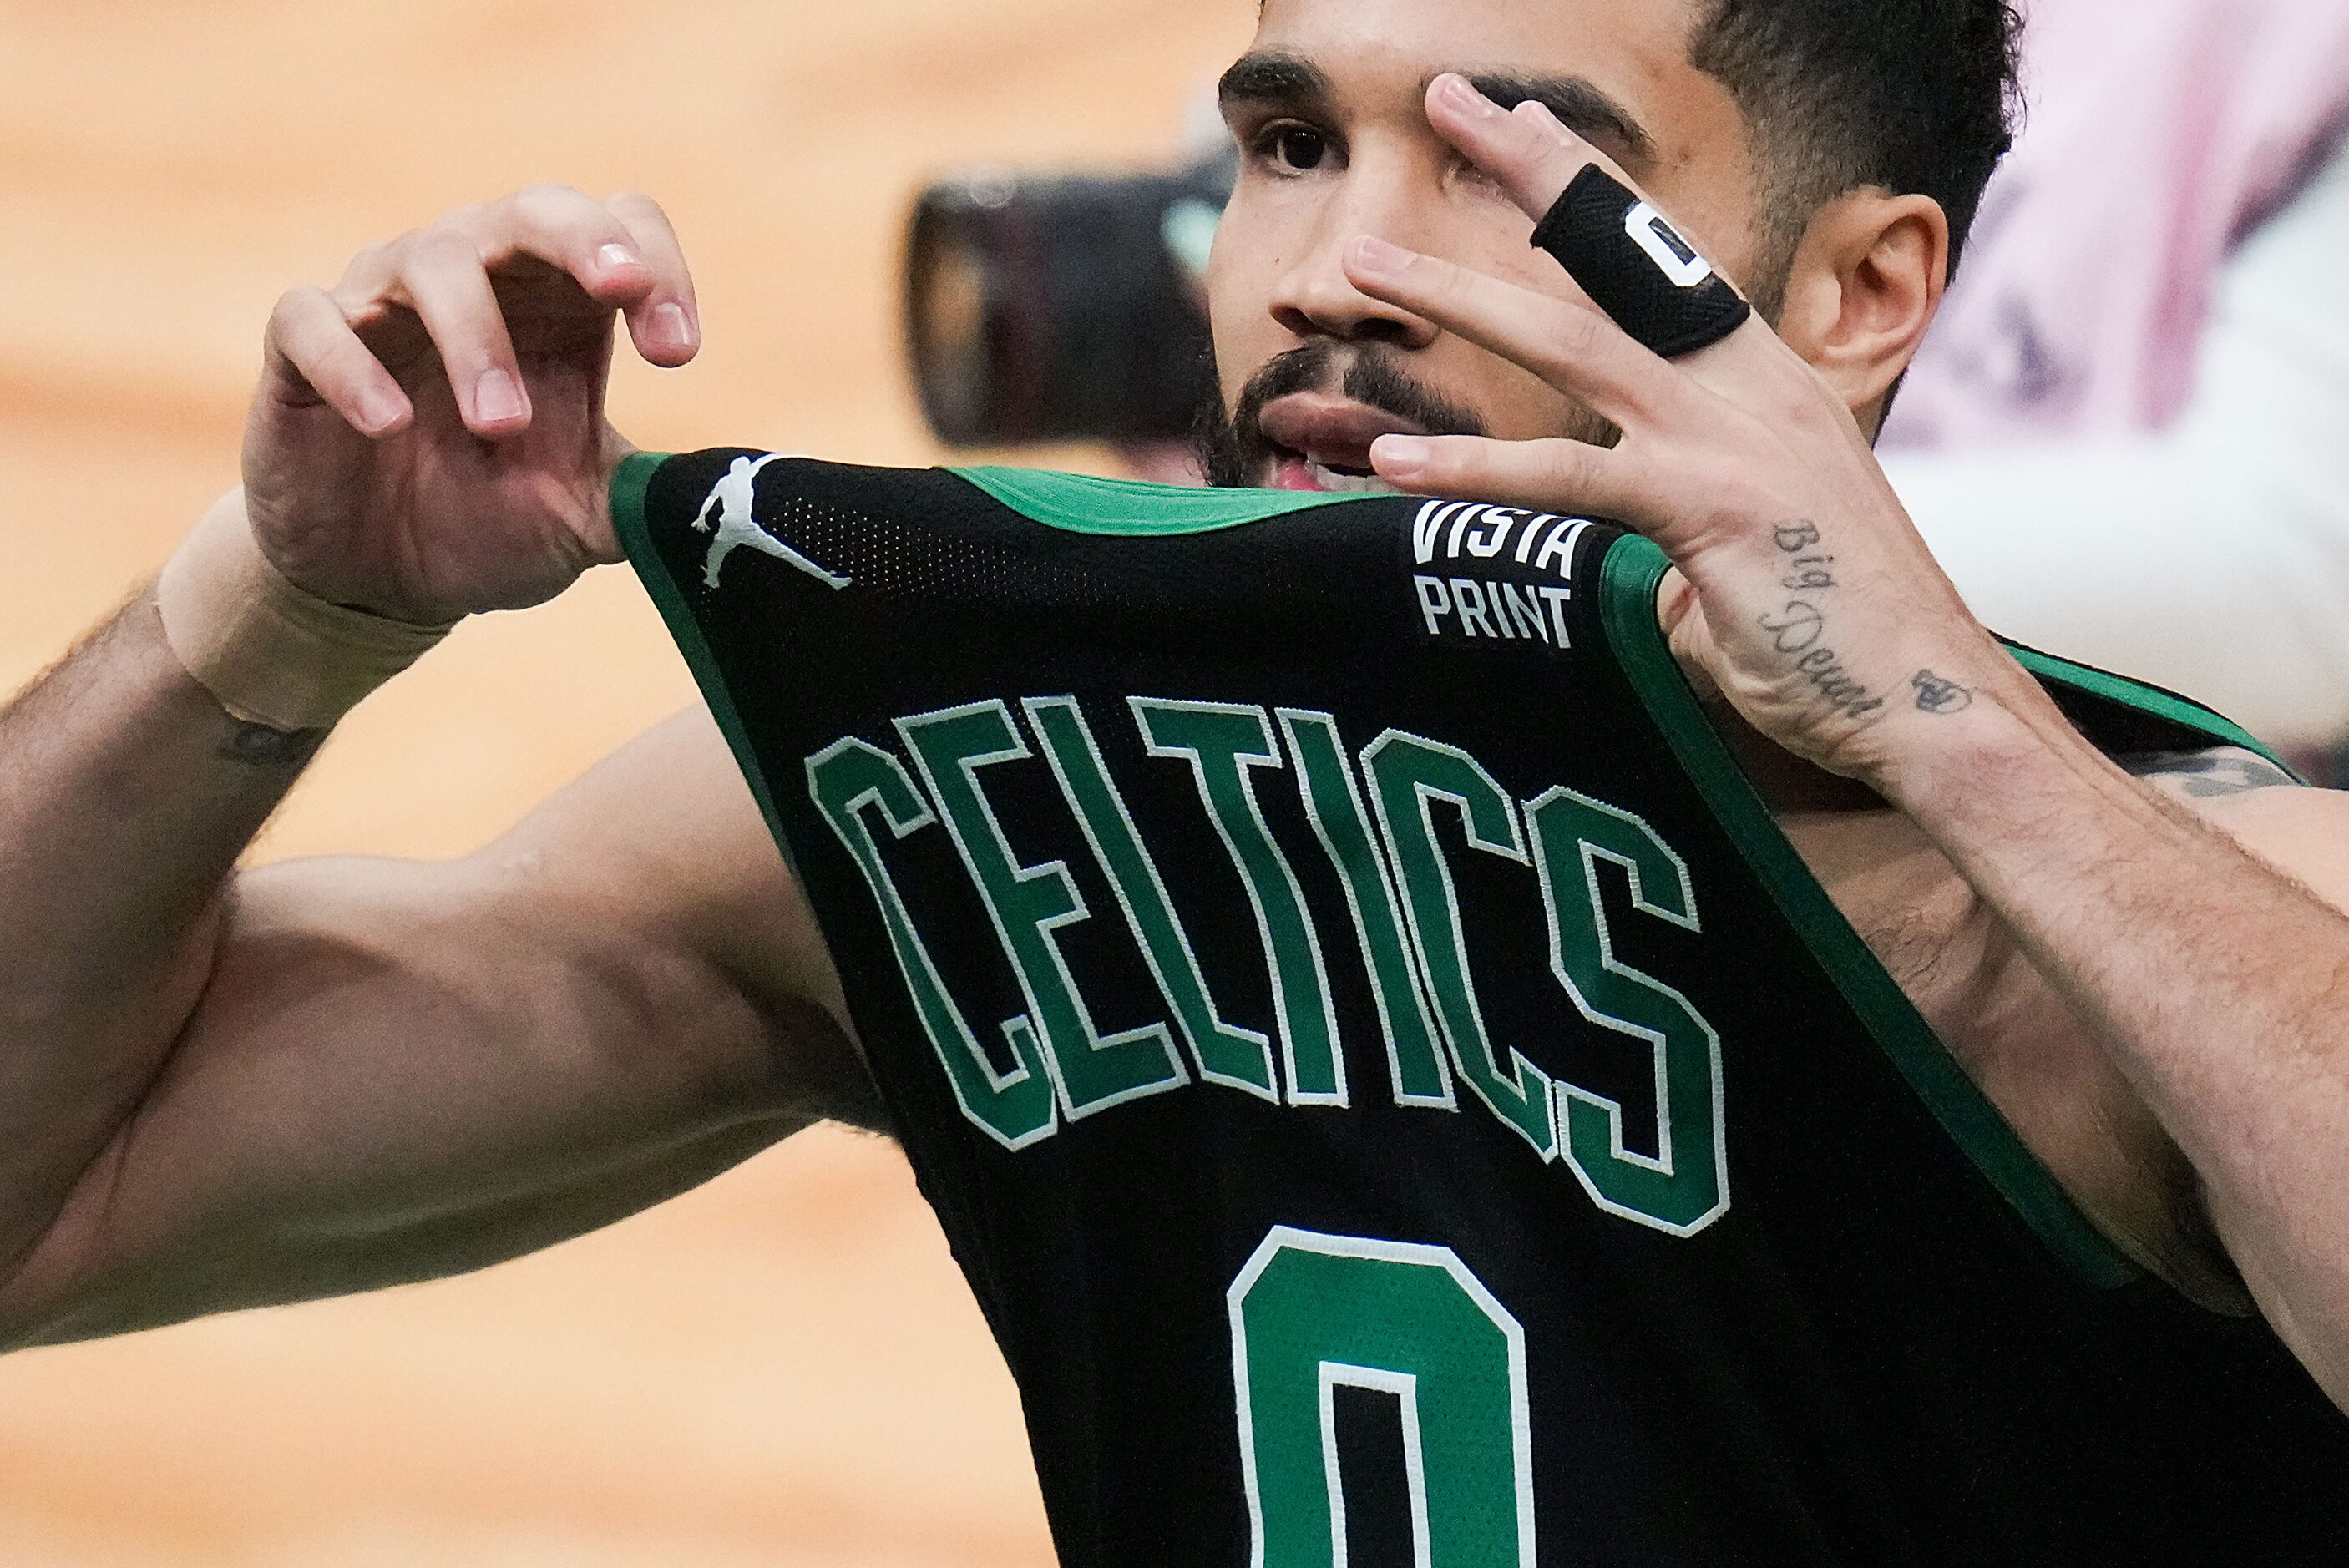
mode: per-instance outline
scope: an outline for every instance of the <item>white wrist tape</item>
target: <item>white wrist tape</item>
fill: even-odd
[[[445,637],[455,624],[419,625],[329,603],[294,585],[268,561],[252,532],[241,491],[232,491],[211,509],[168,563],[157,583],[157,600],[167,641],[186,669],[233,717],[287,732],[330,727],[374,690],[400,673]]]

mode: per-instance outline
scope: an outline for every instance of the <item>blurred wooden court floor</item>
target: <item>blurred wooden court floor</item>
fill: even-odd
[[[157,564],[209,498],[230,484],[260,325],[283,286],[332,278],[358,246],[534,179],[650,190],[668,205],[697,263],[709,348],[688,372],[623,371],[616,397],[623,428],[649,448],[761,442],[875,463],[931,461],[898,362],[894,301],[899,214],[923,176],[957,162],[1112,163],[1162,150],[1191,92],[1243,46],[1253,10],[1239,0],[675,0],[659,5],[604,0],[0,0],[0,690],[20,686]],[[886,1144],[817,1131],[668,1207],[546,1254],[465,1280],[0,1360],[0,1563],[11,1568],[702,1568],[1043,1564],[1050,1557],[1010,1384],[899,1157]],[[606,572],[548,610],[480,621],[354,717],[261,847],[265,859],[334,851],[436,857],[467,851],[623,738],[691,699],[687,676],[628,580]]]

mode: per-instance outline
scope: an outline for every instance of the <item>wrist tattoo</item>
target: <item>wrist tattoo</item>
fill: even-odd
[[[330,732],[324,728],[282,731],[262,724],[239,721],[218,746],[216,754],[223,759],[255,768],[281,768],[305,765],[314,757]]]
[[[1963,711],[1971,707],[1974,696],[1970,689],[1939,676],[1929,670],[1922,670],[1911,678],[1910,685],[1916,692],[1916,706],[1920,711],[1935,715],[1949,715]]]

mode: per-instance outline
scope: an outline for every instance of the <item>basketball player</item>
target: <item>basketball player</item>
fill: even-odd
[[[1926,328],[2005,129],[2012,16],[1983,0],[1270,0],[1224,100],[1247,160],[1211,277],[1227,417],[1213,454],[1230,491],[1196,497],[1002,471],[893,475],[747,454],[634,455],[601,413],[615,313],[655,365],[691,359],[698,326],[678,245],[652,202],[537,188],[364,253],[336,290],[290,293],[272,320],[244,475],[162,578],[0,718],[0,1335],[36,1345],[464,1271],[554,1243],[678,1192],[822,1118],[902,1140],[1019,1382],[1059,1550],[1076,1563],[2331,1561],[2348,1524],[2349,1355],[2349,805],[2291,784],[2224,721],[2178,699],[2000,645],[1969,617],[1883,484],[1867,440]],[[338,716],[466,614],[538,603],[626,546],[710,695],[461,863],[233,865]],[[1733,279],[1758,313],[1705,347],[1635,338],[1593,303],[1631,242],[1669,276]],[[1624,191],[1572,276],[1526,238],[1598,167]]]

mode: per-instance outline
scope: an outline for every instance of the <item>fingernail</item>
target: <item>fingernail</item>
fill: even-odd
[[[406,405],[398,396],[387,390],[371,388],[360,394],[357,409],[363,433],[373,436],[383,433],[398,422],[406,411]]]
[[[475,385],[475,417],[481,423],[500,423],[524,417],[526,405],[520,387],[512,375],[502,367],[493,367],[482,373]]]
[[[695,339],[690,321],[683,308],[676,303],[667,301],[655,308],[652,319],[652,335],[657,341],[681,348],[691,346]]]
[[[1579,145],[1581,139],[1560,120],[1547,106],[1536,100],[1528,99],[1517,105],[1511,112],[1513,117],[1527,119],[1568,145]]]
[[[1458,109],[1482,119],[1500,118],[1502,112],[1496,105],[1464,77],[1456,74],[1447,74],[1441,84],[1440,90],[1446,101]]]
[[[1433,456],[1433,444],[1424,438],[1390,434],[1373,441],[1371,453],[1374,467],[1381,474],[1395,478],[1407,478],[1421,472]]]
[[[1413,258],[1413,253],[1374,236],[1365,235],[1355,240],[1352,257],[1357,270],[1367,274],[1381,276],[1393,276],[1402,273]]]
[[[596,253],[596,260],[603,270],[611,271],[640,265],[638,258],[626,246],[616,242],[605,244]]]

